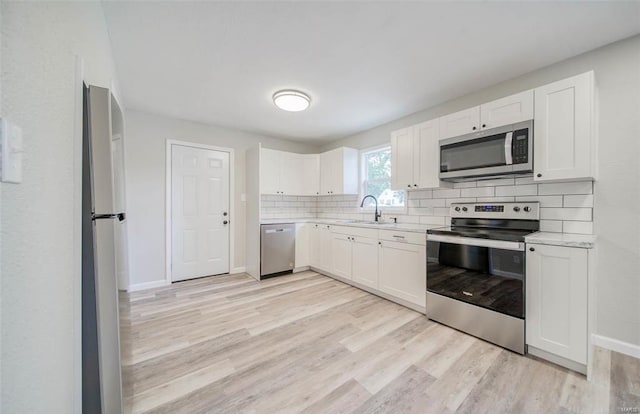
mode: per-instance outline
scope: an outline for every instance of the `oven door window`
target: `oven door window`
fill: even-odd
[[[429,241],[427,245],[427,287],[428,291],[519,318],[524,318],[524,289],[525,253],[521,251],[516,251]]]
[[[481,138],[442,146],[440,157],[441,166],[440,172],[448,172],[480,168],[506,165],[505,145],[506,133]]]

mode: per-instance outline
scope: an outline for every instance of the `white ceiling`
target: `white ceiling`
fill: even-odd
[[[270,135],[319,143],[367,129],[640,32],[640,2],[209,2],[105,2],[104,7],[125,107]],[[310,109],[299,113],[287,113],[276,108],[271,101],[272,94],[283,87],[307,91],[313,99]]]

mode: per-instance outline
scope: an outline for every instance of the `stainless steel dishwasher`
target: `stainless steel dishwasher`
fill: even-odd
[[[282,223],[280,224],[265,224],[261,225],[261,266],[260,273],[261,277],[280,273],[293,270],[295,258],[295,223]]]

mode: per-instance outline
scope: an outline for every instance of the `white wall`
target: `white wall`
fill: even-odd
[[[594,214],[594,233],[598,235],[597,274],[597,332],[605,336],[640,346],[640,184],[640,80],[640,36],[635,36],[499,84],[425,110],[364,132],[325,145],[322,149],[326,150],[341,146],[364,148],[389,142],[391,131],[508,95],[594,69],[599,93],[599,137],[600,141],[599,160],[600,177],[594,186],[595,199]]]
[[[261,142],[265,147],[302,153],[308,153],[318,151],[315,146],[238,131],[215,126],[129,110],[126,114],[126,132],[125,153],[128,223],[129,227],[130,271],[131,286],[165,280],[165,189],[166,173],[165,156],[167,139],[179,140],[235,149],[235,210],[232,214],[231,219],[235,234],[234,257],[230,265],[237,268],[245,266],[245,241],[246,205],[241,200],[241,196],[245,191],[245,150]]]
[[[2,352],[0,361],[3,390],[0,405],[0,413],[63,413],[80,412],[80,355],[79,307],[80,293],[79,264],[73,250],[74,238],[80,218],[74,216],[75,198],[74,174],[80,173],[74,157],[76,96],[75,79],[75,54],[82,56],[85,62],[85,77],[88,83],[110,87],[114,76],[114,69],[106,26],[100,3],[32,3],[3,1],[1,5],[2,57],[2,115],[22,127],[24,142],[23,184],[2,184],[1,263],[2,278],[1,283]]]

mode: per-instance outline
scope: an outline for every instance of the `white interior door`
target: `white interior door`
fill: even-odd
[[[229,208],[229,153],[180,145],[171,145],[171,245],[172,249],[171,274],[172,282],[229,272],[230,223]]]
[[[114,199],[116,212],[126,212],[125,182],[124,177],[124,162],[123,139],[121,134],[115,134],[112,139],[112,157],[114,181]],[[129,283],[128,249],[127,226],[127,220],[115,224],[115,249],[118,290],[127,290]]]

